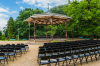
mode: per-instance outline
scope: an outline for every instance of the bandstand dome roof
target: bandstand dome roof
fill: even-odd
[[[50,25],[51,24],[50,19],[51,17],[52,19],[52,23],[53,25],[58,24],[65,23],[66,22],[70,22],[70,18],[72,17],[68,17],[65,15],[59,14],[47,12],[48,13],[40,14],[35,14],[32,16],[31,16],[24,21],[32,23],[36,22],[35,23],[35,24],[48,25]],[[36,21],[35,22],[35,20],[36,20]]]

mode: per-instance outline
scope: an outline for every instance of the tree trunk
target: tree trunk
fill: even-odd
[[[90,40],[93,40],[94,38],[94,34],[90,35]]]

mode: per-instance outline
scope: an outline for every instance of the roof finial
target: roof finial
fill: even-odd
[[[49,11],[49,2],[48,4],[48,13]]]

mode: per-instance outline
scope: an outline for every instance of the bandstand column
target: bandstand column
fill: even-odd
[[[50,18],[51,26],[51,37],[53,41],[53,35],[52,24],[52,18]]]
[[[57,37],[59,37],[58,34],[58,23],[57,26]]]
[[[66,40],[67,38],[67,22],[65,22],[65,26],[66,34]]]
[[[30,21],[29,23],[29,41],[30,39]]]
[[[47,38],[47,23],[46,25],[46,40]]]
[[[36,20],[34,20],[34,41],[36,38],[36,25],[35,24]]]

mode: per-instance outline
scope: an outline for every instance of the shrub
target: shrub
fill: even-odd
[[[70,42],[72,40],[65,40],[65,42]]]
[[[2,36],[0,36],[0,41],[2,38]]]
[[[2,40],[5,40],[5,37],[3,33],[2,36]]]
[[[57,43],[59,41],[56,40],[54,40],[50,42],[54,43]]]

